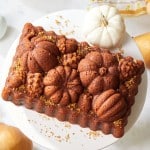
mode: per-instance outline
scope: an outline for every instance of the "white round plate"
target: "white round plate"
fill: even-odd
[[[22,106],[16,106],[10,102],[6,102],[1,100],[0,102],[5,109],[7,109],[9,114],[11,118],[15,123],[17,127],[21,129],[27,136],[35,142],[46,148],[54,150],[71,150],[69,149],[76,150],[94,150],[101,149],[113,143],[118,140],[111,135],[105,135],[101,133],[101,131],[94,132],[86,128],[82,128],[77,125],[73,125],[67,122],[60,122],[54,118],[47,117],[46,115],[37,113],[37,112],[27,109]],[[65,10],[61,11],[47,15],[35,22],[34,25],[43,26],[47,30],[53,30],[59,34],[64,34],[69,37],[73,37],[79,40],[77,41],[85,40],[81,36],[81,28],[86,11],[80,10]],[[133,126],[139,115],[142,110],[145,101],[147,86],[147,76],[146,70],[142,77],[142,81],[139,87],[139,93],[137,94],[135,103],[132,108],[132,112],[128,120],[128,124],[125,129],[126,131]],[[125,55],[129,55],[135,57],[133,58],[142,59],[141,55],[134,42],[131,37],[127,33],[124,43],[123,48],[125,51]],[[16,47],[17,48],[19,37],[13,44],[9,51],[8,55],[5,62],[3,71],[1,79],[2,83],[0,88],[2,91],[12,60],[15,53]]]

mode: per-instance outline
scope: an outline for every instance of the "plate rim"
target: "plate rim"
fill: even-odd
[[[86,12],[85,10],[79,9],[63,9],[65,10],[58,11],[51,13],[47,14],[33,22],[34,25],[37,25],[38,22],[44,18],[48,16],[50,16],[60,13],[67,12],[65,11],[74,12],[79,11],[83,13],[83,11]],[[11,57],[9,56],[11,53],[10,51],[15,47],[13,46],[17,46],[17,42],[18,43],[21,32],[20,33],[16,40],[12,43],[11,47],[10,47],[5,60],[4,63],[6,63],[6,60],[9,60],[7,59]],[[125,135],[134,125],[138,119],[144,107],[144,104],[146,100],[147,89],[146,87],[146,93],[145,91],[146,95],[145,93],[145,99],[141,110],[136,120],[128,130],[128,131],[124,131],[126,132]],[[120,139],[117,138],[117,140],[115,137],[113,143],[111,143],[108,145],[107,145],[104,147],[102,148],[105,148],[111,145]],[[147,80],[147,70],[145,70],[145,74],[144,72],[146,79],[144,80]],[[27,110],[27,109],[23,107],[23,111]],[[12,62],[13,55],[11,58],[11,62],[10,65]],[[3,73],[5,67],[3,67],[2,70]],[[138,48],[136,44],[137,50]],[[35,139],[34,142],[36,143]],[[42,146],[44,145],[39,144]],[[45,148],[50,148],[48,147],[47,147]],[[147,87],[147,85],[145,86]],[[15,55],[15,52],[14,53]],[[141,56],[141,53],[140,54]],[[142,59],[143,61],[143,58]]]

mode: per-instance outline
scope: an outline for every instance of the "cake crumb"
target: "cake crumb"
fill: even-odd
[[[65,123],[65,127],[67,128],[71,128],[71,125],[69,123]]]
[[[99,131],[90,131],[86,134],[89,136],[89,139],[93,139],[96,140],[96,138],[97,138],[101,135]]]
[[[59,141],[57,142],[62,142],[62,140],[61,136],[57,135],[59,136],[55,136],[55,140]]]
[[[75,135],[75,133],[72,133],[72,135]]]
[[[67,143],[69,141],[70,137],[70,135],[68,133],[65,137]]]
[[[54,106],[55,105],[52,101],[51,99],[46,99],[45,96],[40,96],[40,100],[44,102],[46,106]]]
[[[50,136],[54,136],[54,132],[51,131],[50,134]]]
[[[61,25],[61,22],[59,20],[55,19],[56,26],[57,25]]]

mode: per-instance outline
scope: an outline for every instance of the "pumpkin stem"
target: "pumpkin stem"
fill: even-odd
[[[101,16],[100,25],[102,27],[106,27],[108,24],[108,22],[103,14],[101,12]]]

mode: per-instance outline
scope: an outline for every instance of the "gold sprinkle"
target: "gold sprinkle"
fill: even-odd
[[[86,134],[88,135],[90,139],[95,139],[101,135],[99,131],[91,131]]]
[[[49,136],[54,136],[54,132],[51,131]]]
[[[45,101],[46,100],[45,96],[40,96],[40,100]]]
[[[40,96],[40,100],[44,102],[46,106],[54,106],[55,104],[51,101],[53,100],[49,99],[47,100],[45,96]]]
[[[49,105],[54,106],[55,105],[51,100],[50,98],[49,100],[45,101],[45,105]]]
[[[22,65],[21,62],[21,58],[18,58],[15,62],[14,66],[14,70],[17,71],[23,71]]]
[[[125,82],[125,86],[129,89],[135,84],[135,80],[134,82],[135,78],[134,76],[133,78],[132,78],[128,81]]]
[[[70,135],[68,133],[65,137],[67,143],[69,141],[70,137]]]
[[[57,56],[57,59],[60,65],[62,62],[62,60],[60,56]]]
[[[69,123],[65,123],[65,127],[67,128],[71,128],[71,125]]]
[[[72,110],[74,110],[75,109],[77,104],[75,103],[71,103],[73,104],[70,104],[66,107]]]
[[[29,33],[32,35],[34,35],[34,32],[32,31]]]
[[[59,141],[57,142],[62,142],[62,140],[61,136],[55,136],[55,140]]]
[[[80,108],[78,108],[75,110],[79,113],[80,112]]]
[[[55,138],[60,139],[62,137],[60,136],[55,136]]]
[[[22,85],[17,88],[12,89],[15,91],[17,91],[21,92],[26,93],[26,89],[25,85]]]
[[[61,22],[59,20],[55,20],[56,25],[61,25]]]
[[[45,40],[55,43],[55,39],[51,36],[50,35],[48,36],[44,34],[41,36],[39,37],[41,38],[36,39],[35,43],[36,42],[38,42],[42,40]]]
[[[67,27],[70,21],[69,20],[65,20],[65,22],[64,22],[66,27]]]
[[[113,122],[113,123],[115,127],[119,127],[122,128],[122,121],[124,120],[120,119]]]
[[[43,36],[45,33],[42,31],[41,30],[38,34],[38,36]]]

